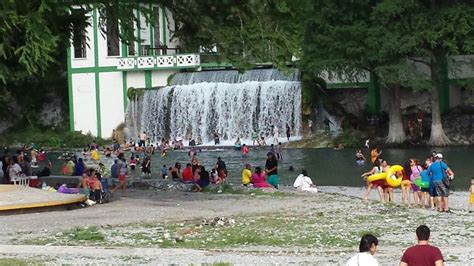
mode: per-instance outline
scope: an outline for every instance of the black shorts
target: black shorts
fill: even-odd
[[[429,191],[430,197],[437,197],[438,195],[436,191],[436,189],[433,184],[430,184]]]

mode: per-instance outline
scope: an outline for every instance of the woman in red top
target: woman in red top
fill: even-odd
[[[193,182],[193,176],[192,165],[188,163],[182,173],[182,178],[183,182],[187,183],[192,182]]]

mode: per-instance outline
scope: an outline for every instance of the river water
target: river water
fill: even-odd
[[[360,174],[371,169],[371,165],[367,163],[363,166],[359,166],[354,162],[355,149],[334,150],[330,149],[283,149],[283,160],[279,162],[280,184],[291,184],[302,168],[306,168],[314,182],[318,185],[345,186],[362,186],[363,184]],[[241,171],[245,163],[249,163],[254,167],[259,166],[264,167],[266,157],[269,147],[263,148],[250,148],[250,152],[246,160],[242,159],[240,151],[236,151],[230,148],[212,148],[204,148],[198,157],[202,165],[209,169],[214,165],[218,157],[222,157],[227,165],[230,182],[236,184],[240,182]],[[474,175],[474,148],[464,147],[451,147],[447,148],[437,148],[436,151],[443,153],[445,160],[455,173],[455,180],[454,185],[456,190],[467,190],[471,179]],[[386,159],[389,164],[402,164],[410,158],[416,158],[422,161],[433,151],[429,148],[414,148],[412,149],[383,149],[382,157]],[[183,166],[191,160],[186,151],[173,151],[163,158],[157,152],[152,159],[152,175],[157,178],[164,163],[168,167],[179,161]],[[59,154],[55,153],[47,156],[54,159],[53,173],[58,172],[61,164],[55,157]],[[295,168],[294,173],[288,170],[291,165]],[[369,158],[369,152],[365,150],[364,155]],[[134,175],[139,175],[139,170]],[[131,155],[127,155],[127,161]]]

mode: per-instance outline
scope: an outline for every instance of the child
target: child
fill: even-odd
[[[249,150],[247,146],[245,145],[247,144],[243,144],[241,149],[242,153],[242,157],[245,158],[246,158],[249,152]]]
[[[135,157],[132,153],[130,160],[130,167],[132,171],[135,171],[136,163],[137,163],[135,159]]]
[[[142,174],[146,176],[149,176],[151,173],[151,169],[150,165],[151,161],[149,157],[145,157],[145,158],[142,164]]]
[[[165,179],[167,178],[168,170],[166,167],[166,165],[162,165],[164,166],[161,168],[161,176],[164,180]]]
[[[211,182],[215,184],[219,181],[218,173],[217,172],[216,168],[213,168],[211,171]]]
[[[471,184],[469,189],[470,195],[470,199],[469,212],[472,212],[472,208],[474,205],[474,176],[471,180]]]
[[[98,203],[101,201],[101,194],[103,190],[102,184],[100,178],[101,178],[101,174],[97,172],[95,174],[91,175],[91,179],[89,180],[90,192],[90,199]]]

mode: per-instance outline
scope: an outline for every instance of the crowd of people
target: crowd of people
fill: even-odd
[[[410,158],[403,166],[402,170],[390,174],[394,175],[387,178],[401,178],[401,203],[412,207],[412,203],[411,199],[413,199],[413,206],[422,208],[423,207],[442,212],[450,212],[448,198],[449,196],[450,182],[454,177],[454,173],[444,160],[442,153],[434,152],[425,159],[424,163],[420,163],[418,159]],[[366,182],[366,191],[363,198],[367,200],[372,189],[377,189],[381,202],[395,202],[393,190],[396,189],[388,183],[386,178],[373,180],[369,177],[384,173],[389,174],[391,167],[385,159],[381,157],[382,151],[376,148],[371,151],[371,160],[373,164],[373,168],[369,171],[362,174],[362,176]],[[360,150],[356,154],[356,161],[361,159]]]
[[[0,180],[0,184],[5,184],[16,183],[20,178],[34,175],[37,176],[44,176],[50,174],[51,162],[46,159],[46,152],[42,149],[37,149],[35,145],[31,143],[30,147],[25,145],[13,153],[5,146],[3,150],[3,154],[0,158],[0,167],[4,177]]]

